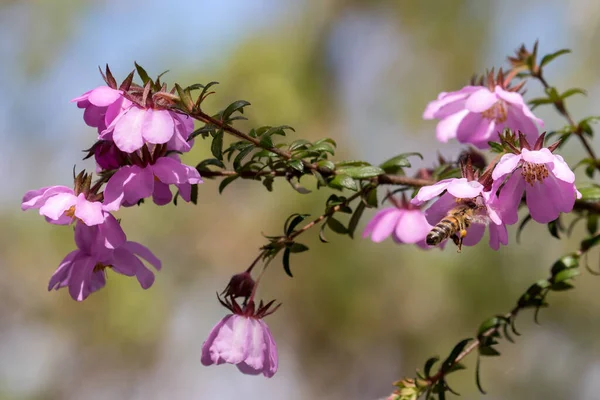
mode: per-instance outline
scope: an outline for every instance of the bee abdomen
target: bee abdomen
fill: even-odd
[[[458,225],[457,221],[453,218],[444,218],[430,231],[426,238],[426,244],[433,246],[440,244],[444,240],[452,236],[457,231]]]

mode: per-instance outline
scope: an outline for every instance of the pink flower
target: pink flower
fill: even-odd
[[[186,142],[193,129],[193,122],[190,117],[180,115],[170,110],[162,109],[143,108],[127,99],[119,107],[113,105],[107,112],[107,118],[110,122],[106,129],[101,132],[100,138],[106,140],[112,140],[121,151],[131,153],[140,149],[145,143],[152,144],[161,144],[168,143],[168,149],[182,152],[189,151],[192,143]]]
[[[126,164],[126,154],[120,151],[112,141],[99,141],[89,150],[92,151],[97,165],[97,173],[116,169]]]
[[[538,136],[538,130],[535,123],[543,127],[543,121],[535,116],[527,106],[520,93],[503,89],[500,85],[496,85],[494,89],[482,86],[467,86],[458,91],[452,92],[441,92],[437,99],[428,104],[423,115],[424,119],[440,119],[436,129],[437,139],[444,143],[453,138],[457,138],[460,143],[470,143],[482,149],[488,148],[488,141],[499,141],[499,135],[505,127],[515,131],[519,130],[526,133],[529,138],[534,141]]]
[[[377,243],[381,242],[391,235],[395,242],[400,243],[415,244],[422,248],[426,249],[431,248],[425,242],[425,238],[433,227],[427,222],[423,211],[419,208],[405,202],[401,202],[393,199],[392,201],[396,206],[385,208],[377,212],[367,225],[363,233],[363,238],[370,236],[372,241]]]
[[[485,226],[489,222],[490,239],[489,244],[494,250],[498,250],[501,242],[505,246],[508,242],[508,234],[501,215],[502,204],[494,190],[484,192],[484,186],[476,181],[469,181],[465,178],[453,178],[440,181],[433,185],[421,188],[411,203],[416,205],[420,205],[439,196],[441,196],[424,212],[428,223],[435,226],[447,216],[449,212],[459,206],[467,205],[474,210],[466,235],[461,243],[468,246],[473,246],[481,240],[485,231]]]
[[[514,224],[518,219],[518,208],[524,191],[526,194],[526,203],[533,220],[542,223],[547,223],[558,218],[561,212],[568,213],[573,209],[576,198],[582,197],[574,185],[575,175],[560,155],[555,155],[547,148],[542,148],[538,150],[530,150],[522,147],[519,154],[504,154],[493,171],[492,176],[496,187],[503,183],[507,175],[511,174],[500,192],[500,199],[504,206],[505,223]]]
[[[84,114],[84,121],[89,126],[97,128],[99,133],[106,129],[107,125],[111,122],[106,122],[106,116],[108,108],[115,104],[120,105],[124,99],[122,91],[111,88],[107,86],[100,86],[83,94],[83,95],[70,101],[77,102],[77,107],[85,109]]]
[[[158,205],[164,205],[171,201],[172,195],[169,185],[173,184],[177,186],[183,199],[189,203],[191,196],[191,185],[202,183],[200,175],[195,168],[182,164],[176,156],[160,157],[153,162],[144,166],[134,165],[120,168],[109,180],[104,191],[104,203],[107,210],[115,212],[121,205],[130,206],[135,204],[141,199],[152,196],[154,201]]]
[[[147,289],[154,283],[154,275],[140,260],[137,256],[142,257],[158,270],[161,268],[161,263],[147,248],[136,242],[127,241],[124,233],[115,219],[110,214],[105,223],[111,226],[97,225],[92,227],[79,223],[75,226],[75,240],[77,248],[65,257],[49,281],[48,290],[57,289],[67,287],[72,298],[77,301],[82,301],[92,293],[104,287],[106,282],[106,269],[109,268],[118,273],[128,276],[136,276],[142,288]],[[111,249],[105,244],[112,240]]]
[[[75,194],[73,189],[63,186],[52,186],[33,191],[28,191],[23,198],[21,207],[23,211],[33,208],[39,210],[40,215],[44,215],[48,222],[61,225],[70,224],[74,219],[78,219],[90,226],[104,223],[107,213],[101,202],[97,201],[88,201],[84,193]]]
[[[271,332],[262,318],[278,309],[268,310],[273,302],[259,306],[258,310],[254,311],[254,304],[251,299],[243,309],[234,300],[223,301],[219,299],[225,306],[234,312],[223,318],[211,331],[202,348],[201,363],[206,366],[227,363],[236,365],[243,374],[256,375],[261,373],[266,377],[271,377],[276,373],[278,366],[277,348]]]

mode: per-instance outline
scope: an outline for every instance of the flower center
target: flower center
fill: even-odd
[[[99,263],[97,263],[94,267],[93,272],[98,272],[103,271],[107,268],[112,268],[112,265],[106,265]]]
[[[74,218],[75,210],[75,205],[74,205],[69,208],[69,209],[65,211],[65,215],[69,217]]]
[[[507,107],[505,101],[499,100],[490,107],[490,108],[482,112],[483,117],[488,118],[486,119],[494,120],[499,123],[505,122],[507,118]]]
[[[536,181],[542,182],[549,176],[549,172],[546,165],[527,162],[524,162],[522,166],[521,173],[523,177],[526,182],[533,186]]]

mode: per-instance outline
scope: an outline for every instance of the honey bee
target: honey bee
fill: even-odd
[[[431,246],[436,246],[450,237],[458,247],[458,252],[461,252],[463,239],[467,234],[467,230],[472,223],[488,224],[488,220],[487,216],[477,213],[484,207],[473,201],[462,202],[461,198],[457,200],[460,204],[448,211],[446,215],[439,223],[435,225],[426,237],[426,243]]]

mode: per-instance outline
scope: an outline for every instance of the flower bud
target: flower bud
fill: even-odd
[[[250,297],[255,285],[255,282],[250,273],[246,272],[242,272],[233,276],[227,286],[223,292],[224,295],[234,297]]]

